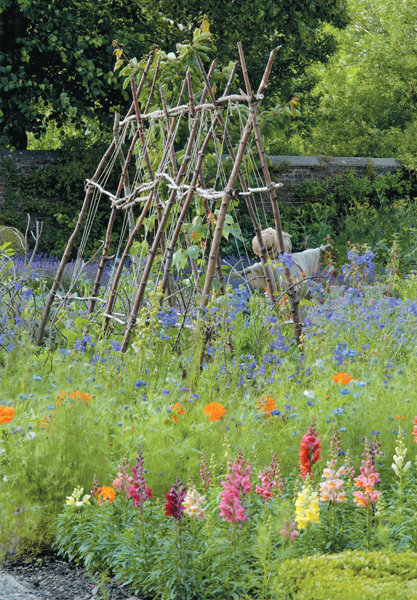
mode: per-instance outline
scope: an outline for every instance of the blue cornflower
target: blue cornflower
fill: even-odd
[[[146,382],[143,380],[139,380],[135,382],[134,381],[134,386],[137,387],[141,387],[146,386]]]

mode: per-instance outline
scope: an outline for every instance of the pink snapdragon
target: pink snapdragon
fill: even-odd
[[[151,488],[147,488],[145,482],[145,478],[144,461],[140,446],[138,443],[138,452],[135,466],[132,468],[133,478],[133,482],[130,487],[129,491],[129,495],[132,499],[133,506],[141,508],[146,499],[152,498],[152,493]]]
[[[367,440],[365,440],[365,446],[360,469],[360,475],[354,479],[354,485],[360,490],[353,492],[353,498],[356,505],[360,507],[366,507],[372,504],[378,500],[381,493],[379,490],[375,490],[376,483],[380,481],[379,474],[376,470],[374,462],[375,455],[379,453],[379,447],[375,444],[369,444]]]
[[[260,473],[259,477],[261,481],[261,486],[256,485],[255,490],[257,494],[260,494],[263,499],[267,502],[272,498],[272,492],[276,484],[276,480],[271,480],[271,475],[267,468],[261,473]]]
[[[220,494],[221,500],[219,506],[221,519],[234,523],[246,520],[247,516],[245,512],[245,508],[241,502],[243,498],[252,488],[249,477],[249,473],[252,468],[250,464],[245,467],[245,460],[240,450],[239,455],[235,462],[229,466],[229,471],[226,476],[226,480],[221,483],[225,490]]]
[[[280,535],[282,535],[285,540],[291,543],[300,535],[300,533],[296,528],[297,525],[295,521],[291,522],[290,520],[286,520],[282,530],[279,531]]]
[[[129,498],[133,480],[133,476],[129,474],[128,459],[126,455],[118,466],[118,470],[117,477],[113,481],[112,485],[114,489],[121,493],[124,493],[127,498]]]
[[[336,471],[336,461],[332,460],[327,462],[327,466],[324,470],[322,476],[326,480],[320,483],[320,502],[344,502],[347,500],[346,493],[344,489],[344,480],[340,477],[346,474],[346,468],[344,465]]]
[[[255,487],[255,491],[267,502],[272,498],[274,494],[278,496],[282,495],[284,488],[284,483],[278,458],[276,452],[273,452],[270,465],[263,470],[259,475],[259,479],[261,480],[261,485]]]

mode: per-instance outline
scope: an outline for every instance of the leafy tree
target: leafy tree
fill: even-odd
[[[335,49],[334,33],[324,26],[331,24],[335,27],[344,27],[347,23],[345,0],[303,0],[295,2],[291,0],[235,0],[231,2],[219,0],[159,0],[157,4],[163,14],[190,29],[198,24],[203,14],[207,15],[217,48],[220,61],[226,63],[237,58],[236,42],[241,41],[244,49],[250,77],[254,85],[258,84],[271,49],[279,44],[283,46],[274,64],[269,87],[277,91],[285,91],[285,100],[288,100],[288,85],[290,80],[315,61],[324,61]]]
[[[337,27],[346,24],[345,0],[305,0],[301,2],[266,0],[237,0],[232,2],[185,0],[105,0],[97,3],[92,0],[3,0],[0,4],[0,84],[2,91],[0,103],[0,144],[25,148],[27,131],[38,133],[44,129],[46,121],[39,118],[40,109],[60,125],[70,118],[77,123],[94,115],[100,121],[121,102],[121,95],[113,71],[112,40],[117,39],[124,44],[128,55],[140,57],[155,44],[168,52],[201,22],[202,15],[207,13],[220,61],[226,64],[237,57],[236,42],[242,40],[251,78],[257,85],[271,48],[276,45],[283,44],[279,57],[275,62],[270,85],[270,89],[283,90],[289,79],[315,61],[325,59],[334,49],[334,33],[325,31],[324,25],[330,23]],[[285,94],[285,101],[291,97],[291,91]]]
[[[292,138],[294,151],[333,155],[395,156],[402,159],[408,167],[415,169],[417,165],[417,37],[416,28],[417,0],[400,1],[396,0],[349,0],[350,24],[343,34],[336,33],[340,48],[327,65],[316,66],[312,68],[313,73],[319,80],[308,100],[304,113],[306,126],[299,137]]]
[[[152,0],[108,0],[97,2],[90,0],[3,0],[0,4],[0,85],[2,92],[0,98],[0,144],[22,148],[26,147],[26,131],[39,132],[44,125],[39,117],[39,102],[46,103],[50,118],[55,118],[59,125],[71,118],[79,123],[83,118],[95,115],[100,119],[121,101],[120,89],[115,84],[117,80],[113,70],[114,63],[112,41],[117,38],[123,41],[131,54],[140,55],[148,51],[152,43],[163,44],[170,25],[157,16]]]

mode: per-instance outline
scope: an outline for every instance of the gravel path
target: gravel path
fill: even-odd
[[[33,590],[18,581],[11,575],[1,569],[0,570],[0,600],[41,600],[41,596],[35,594]]]
[[[102,586],[98,578],[94,579],[88,577],[84,569],[73,563],[68,563],[50,552],[37,557],[27,558],[20,558],[14,561],[6,561],[0,568],[0,600],[103,600]],[[140,600],[136,596],[112,584],[106,583],[105,600]]]

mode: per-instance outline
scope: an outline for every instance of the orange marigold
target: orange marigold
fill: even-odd
[[[332,376],[332,380],[343,385],[348,385],[352,381],[358,381],[351,377],[349,373],[338,372],[335,376]]]
[[[102,486],[99,490],[97,494],[97,502],[100,506],[102,500],[103,501],[107,501],[111,503],[115,499],[116,495],[116,492],[112,487],[108,486]]]
[[[276,409],[276,405],[272,397],[269,397],[265,396],[257,401],[257,405],[258,409],[264,411],[267,417],[268,417],[272,416],[270,415],[271,411]]]
[[[214,422],[220,420],[226,413],[224,406],[219,403],[215,402],[214,402],[207,404],[204,408],[203,413],[209,415],[209,420]]]
[[[182,404],[178,402],[176,403],[171,405],[171,410],[174,414],[173,417],[173,421],[178,424],[178,415],[185,415],[185,409],[184,409]]]
[[[6,424],[13,420],[15,412],[13,407],[9,406],[0,405],[0,424]]]

